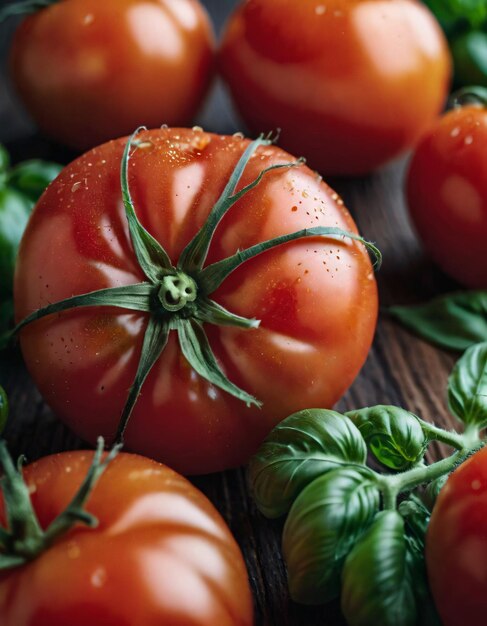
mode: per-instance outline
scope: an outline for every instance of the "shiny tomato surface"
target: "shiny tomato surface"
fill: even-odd
[[[451,74],[451,63],[446,42],[435,19],[422,4],[413,0],[246,0],[229,19],[218,62],[242,117],[253,132],[282,128],[281,144],[290,152],[308,157],[309,164],[325,175],[349,175],[369,172],[411,146],[431,124],[444,104]]]
[[[185,479],[168,468],[143,457],[122,453],[108,467],[89,498],[86,509],[98,518],[99,525],[94,529],[79,525],[60,538],[33,562],[0,574],[0,623],[5,626],[251,626],[253,619],[252,603],[246,570],[239,548],[221,517],[206,497]],[[46,528],[68,505],[87,473],[94,453],[77,451],[47,457],[25,468],[24,475],[31,493],[31,500],[42,527]],[[0,522],[4,518],[0,504]]]
[[[27,108],[43,132],[61,142],[79,149],[85,149],[107,140],[132,132],[137,126],[184,125],[190,123],[206,92],[214,64],[214,40],[207,14],[198,0],[63,0],[31,15],[22,22],[14,37],[10,58],[11,71],[14,82]]]
[[[170,333],[168,345],[144,384],[126,433],[126,445],[132,450],[160,460],[185,473],[204,473],[238,465],[248,460],[274,425],[291,413],[307,407],[332,407],[353,381],[366,358],[373,337],[377,314],[377,287],[371,263],[363,244],[346,239],[314,238],[292,242],[254,258],[235,271],[211,297],[235,314],[261,320],[260,328],[252,330],[204,325],[215,355],[231,381],[263,402],[263,408],[250,407],[198,376],[182,355],[175,331]],[[71,296],[103,288],[141,282],[144,278],[134,256],[121,200],[120,167],[125,138],[98,147],[67,166],[38,202],[21,244],[15,282],[16,315],[19,320],[35,309]],[[147,315],[112,309],[93,308],[57,314],[26,327],[21,335],[22,351],[30,371],[48,404],[78,435],[93,443],[99,435],[112,439],[138,364]],[[130,185],[138,218],[167,251],[174,264],[217,200],[248,143],[239,136],[229,137],[182,129],[161,129],[142,133],[130,164]],[[339,197],[309,168],[302,166],[270,172],[228,212],[217,230],[210,249],[208,264],[260,242],[310,226],[332,226],[356,232],[355,224]],[[239,186],[250,184],[267,165],[292,162],[294,157],[273,146],[259,148],[247,166]]]
[[[435,262],[450,276],[470,288],[487,288],[487,107],[470,105],[453,110],[446,114],[424,138],[418,147],[411,164],[408,178],[407,193],[411,218],[425,248]]]
[[[486,623],[487,607],[487,449],[483,448],[458,468],[449,478],[441,492],[434,508],[427,536],[426,554],[429,579],[434,598],[444,626],[463,626]]]

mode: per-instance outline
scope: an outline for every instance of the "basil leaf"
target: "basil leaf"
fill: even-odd
[[[8,185],[14,188],[30,199],[32,203],[36,202],[50,183],[56,178],[62,169],[62,166],[54,163],[37,160],[31,160],[20,164],[11,170],[8,177]]]
[[[463,351],[472,345],[487,340],[487,291],[473,291],[471,292],[461,292],[439,297],[426,304],[412,307],[392,307],[388,311],[408,328],[423,338],[444,348]]]
[[[406,470],[422,459],[427,443],[427,439],[416,416],[406,410],[392,406],[379,405],[345,413],[358,428],[372,453],[380,463],[389,468],[397,471]]]
[[[13,277],[18,247],[29,217],[32,207],[32,203],[30,199],[15,190],[5,187],[0,189],[0,297],[4,297],[11,294],[13,290]]]
[[[487,341],[470,347],[456,364],[450,376],[448,383],[448,401],[451,412],[459,419],[467,424],[472,424],[482,429],[487,423]]]
[[[288,570],[289,591],[293,600],[306,604],[322,604],[338,596],[340,591],[340,576],[344,561],[351,548],[373,519],[379,507],[379,492],[371,474],[350,468],[341,468],[327,473],[309,484],[295,501],[291,509],[284,528],[283,537],[283,550]]]
[[[372,525],[362,537],[347,557],[343,571],[342,610],[349,626],[369,626],[376,624],[382,626],[415,626],[417,618],[416,602],[414,596],[412,574],[403,519],[397,511],[388,510],[378,514]]]
[[[344,464],[353,464],[364,465],[366,461],[367,451],[364,441],[358,430],[349,419],[334,411],[321,409],[311,409],[298,412],[283,420],[270,434],[250,462],[249,469],[250,485],[259,510],[269,518],[279,517],[288,511],[295,499],[305,486],[321,475]]]

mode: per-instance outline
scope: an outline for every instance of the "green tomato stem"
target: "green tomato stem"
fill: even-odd
[[[464,435],[451,431],[447,431],[434,425],[434,424],[427,422],[418,418],[423,431],[430,439],[444,443],[458,450],[462,450],[466,444]]]
[[[385,476],[381,477],[382,487],[384,495],[388,491],[396,491],[396,493],[408,492],[425,483],[428,483],[450,473],[459,465],[484,446],[486,442],[476,442],[475,445],[466,447],[458,451],[451,456],[435,463],[422,467],[417,467],[409,471],[394,475]]]

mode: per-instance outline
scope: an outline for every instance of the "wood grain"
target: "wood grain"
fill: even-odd
[[[422,301],[454,286],[425,259],[407,221],[402,192],[405,162],[390,166],[373,176],[355,180],[332,181],[332,185],[342,194],[364,236],[378,243],[384,255],[384,263],[378,277],[382,305]],[[301,607],[288,600],[285,569],[280,553],[281,522],[268,522],[258,512],[249,497],[244,470],[238,470],[194,479],[194,483],[206,493],[228,522],[244,552],[254,593],[256,609],[256,626],[339,626],[343,624],[338,603],[318,608]],[[374,344],[366,364],[356,382],[339,404],[338,409],[343,410],[376,404],[397,404],[441,425],[453,428],[453,419],[447,414],[445,398],[446,381],[455,357],[430,346],[398,327],[383,314],[380,319]],[[30,461],[52,452],[82,447],[82,443],[62,425],[43,402],[26,372],[18,353],[12,352],[0,356],[0,382],[9,394],[12,408],[6,436],[13,454],[25,453]],[[68,161],[72,155],[38,136],[29,135],[30,126],[18,112],[18,105],[12,98],[3,72],[0,93],[0,123],[2,141],[16,137],[9,145],[15,159],[40,156]],[[217,87],[199,121],[206,129],[221,132],[235,132],[240,125],[221,87]],[[220,25],[234,3],[227,0],[208,0],[206,4]],[[4,26],[0,30],[0,51],[4,59],[8,37]],[[433,447],[430,458],[436,458],[442,454],[440,447]]]

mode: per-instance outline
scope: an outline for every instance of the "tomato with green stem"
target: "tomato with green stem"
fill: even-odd
[[[108,626],[146,626],[153,623],[162,626],[252,626],[253,608],[246,570],[239,548],[221,517],[201,492],[169,468],[139,456],[114,451],[102,458],[103,440],[94,456],[86,451],[67,452],[43,458],[19,471],[10,460],[4,442],[0,443],[0,460],[4,473],[0,503],[0,622],[5,626],[83,626],[93,623]]]
[[[182,129],[160,129],[141,133],[130,141],[123,139],[100,146],[69,165],[38,203],[21,245],[15,288],[17,320],[30,316],[18,326],[24,358],[43,396],[57,414],[83,438],[93,442],[100,433],[108,440],[124,436],[128,448],[166,462],[183,473],[204,473],[244,464],[273,426],[292,411],[311,406],[332,406],[354,380],[370,349],[377,316],[377,290],[372,264],[354,223],[339,197],[313,172],[264,138],[253,141]]]
[[[81,150],[131,132],[140,124],[158,126],[162,124],[188,125],[201,105],[212,75],[214,63],[214,38],[209,18],[199,0],[62,0],[28,0],[5,6],[0,15],[34,12],[23,20],[15,33],[10,54],[10,65],[13,81],[29,112],[45,134],[60,142]]]
[[[282,128],[282,145],[293,154],[305,154],[311,165],[325,175],[353,175],[368,173],[411,147],[439,114],[447,97],[451,71],[451,63],[446,40],[438,24],[427,8],[414,0],[250,0],[241,3],[228,22],[219,54],[219,65],[242,117],[253,132]]]
[[[487,256],[485,252],[487,235],[487,89],[467,88],[461,92],[456,100],[457,105],[442,118],[438,122],[422,140],[417,149],[410,165],[407,182],[407,196],[410,215],[414,226],[429,255],[442,270],[459,282],[470,288],[487,288]]]

